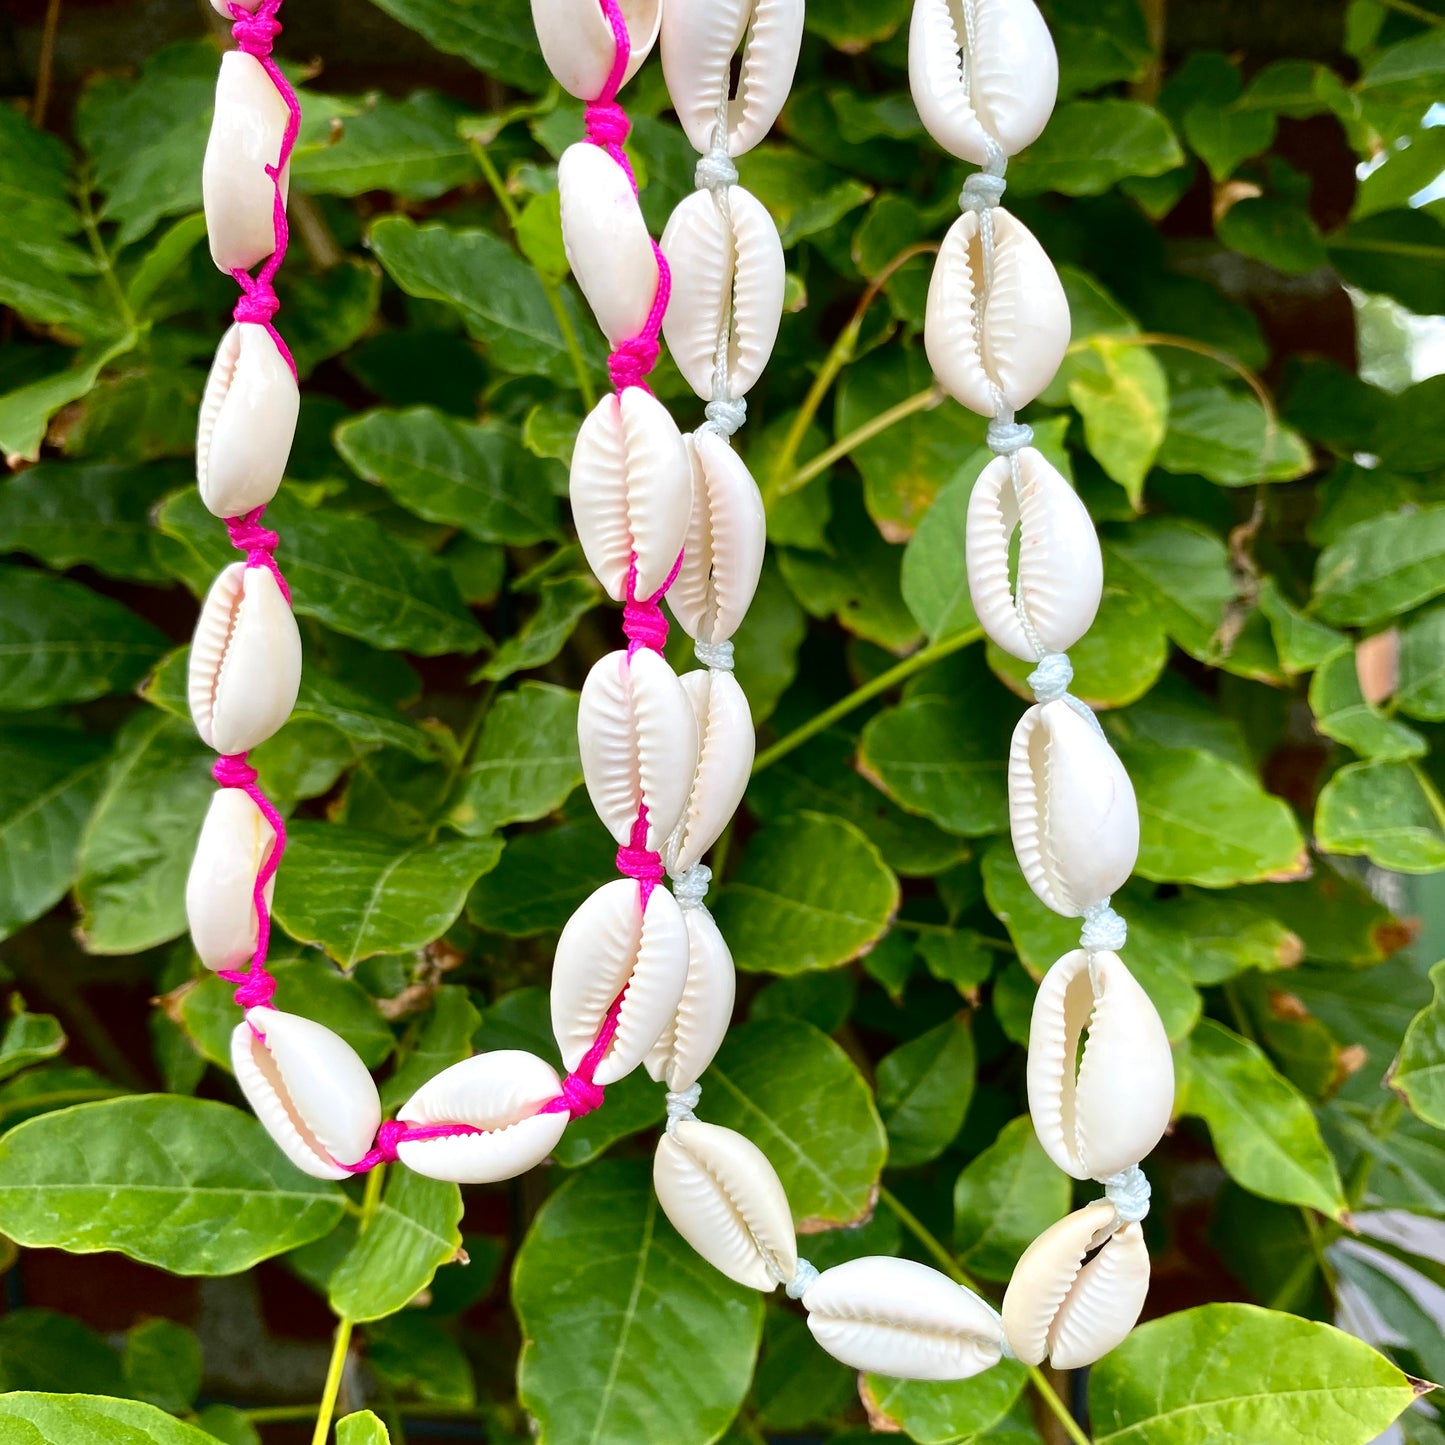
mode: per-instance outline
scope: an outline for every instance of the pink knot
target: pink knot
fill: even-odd
[[[260,520],[263,509],[258,508],[240,517],[227,518],[226,523],[231,542],[234,547],[249,554],[262,553],[268,556],[273,555],[280,539],[277,533],[261,525]]]
[[[276,981],[263,965],[254,963],[247,973],[231,970],[218,970],[218,977],[237,986],[233,998],[237,1007],[248,1011],[253,1008],[267,1007],[271,1004],[276,988]]]
[[[212,769],[212,776],[219,787],[246,789],[256,782],[258,776],[256,770],[248,764],[245,752],[236,754],[219,756]]]
[[[600,1108],[606,1099],[604,1087],[576,1073],[569,1073],[563,1081],[561,1099],[564,1107],[573,1119],[580,1118]]]
[[[651,600],[642,601],[630,600],[624,604],[622,629],[634,650],[638,647],[646,647],[661,653],[667,640],[669,629],[666,619],[657,603]]]
[[[280,0],[265,0],[254,13],[241,3],[232,3],[227,7],[233,19],[232,34],[239,49],[258,58],[264,59],[270,56],[275,38],[281,33],[282,25],[274,18]]]
[[[616,855],[616,864],[618,871],[640,883],[655,885],[661,881],[665,873],[660,854],[645,848],[624,845],[618,848]]]
[[[274,290],[268,283],[257,281],[241,295],[233,309],[233,318],[236,322],[263,325],[268,325],[280,308],[280,302]]]
[[[398,1158],[397,1145],[407,1136],[409,1125],[399,1120],[387,1120],[380,1125],[377,1135],[375,1151],[380,1157],[382,1162],[393,1162]]]
[[[586,138],[592,143],[603,147],[622,146],[630,134],[631,123],[622,106],[613,99],[598,99],[588,103],[584,112]]]
[[[619,392],[633,386],[644,386],[646,377],[657,363],[660,349],[655,335],[644,334],[627,339],[608,356],[608,371],[614,389]]]

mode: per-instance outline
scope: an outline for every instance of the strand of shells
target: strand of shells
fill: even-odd
[[[987,441],[996,455],[975,484],[968,509],[965,551],[971,598],[984,631],[1007,653],[1037,665],[1029,680],[1036,698],[1014,732],[1008,767],[1010,826],[1018,862],[1033,892],[1051,911],[1083,919],[1081,946],[1056,961],[1043,980],[1033,1007],[1027,1069],[1029,1106],[1038,1138],[1051,1159],[1074,1178],[1102,1183],[1105,1195],[1047,1229],[1021,1257],[1003,1300],[1002,1323],[1008,1351],[1026,1363],[1072,1368],[1092,1363],[1123,1340],[1143,1310],[1150,1265],[1139,1223],[1148,1212],[1149,1187],[1139,1164],[1161,1138],[1173,1113],[1174,1079],[1169,1043],[1156,1009],[1119,956],[1127,929],[1109,899],[1133,871],[1139,840],[1138,813],[1130,780],[1090,709],[1067,691],[1073,675],[1066,651],[1089,630],[1101,599],[1103,561],[1090,517],[1068,482],[1032,444],[1032,431],[1015,416],[1053,380],[1071,336],[1069,310],[1056,270],[1031,232],[1001,205],[1008,159],[1040,135],[1056,100],[1058,69],[1052,37],[1032,0],[914,0],[909,47],[910,84],[921,119],[940,147],[980,168],[963,183],[960,216],[944,240],[931,280],[925,319],[925,348],[940,383],[961,404],[990,419]],[[1009,565],[1015,531],[1018,562]]]

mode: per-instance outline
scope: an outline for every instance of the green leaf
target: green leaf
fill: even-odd
[[[1083,418],[1086,445],[1108,476],[1123,487],[1132,504],[1139,509],[1145,479],[1165,439],[1170,413],[1169,386],[1163,368],[1148,349],[1125,338],[1103,335],[1090,337],[1084,357],[1097,361],[1094,367],[1076,363],[1070,370],[1068,399]]]
[[[1026,1114],[1005,1124],[992,1144],[976,1156],[956,1178],[953,1195],[955,1245],[961,1264],[972,1276],[1006,1283],[1024,1250],[1049,1226],[1068,1212],[1072,1193],[1069,1179],[1051,1161],[1036,1138],[1031,1119]]]
[[[807,10],[805,25],[808,30],[819,35],[833,48],[848,54],[856,54],[896,34],[907,21],[909,10],[907,0],[816,0]]]
[[[1328,263],[1328,252],[1308,208],[1308,200],[1305,194],[1245,197],[1232,206],[1216,223],[1216,234],[1225,245],[1249,257],[1288,275],[1304,275]]]
[[[977,837],[1002,830],[1007,824],[1006,760],[1008,743],[997,720],[976,709],[966,728],[953,698],[929,695],[911,698],[874,716],[863,730],[858,767],[903,808],[927,816],[947,831]]]
[[[1323,621],[1343,626],[1370,626],[1408,610],[1445,591],[1445,504],[1410,512],[1390,513],[1355,524],[1324,548],[1317,561],[1314,582],[1314,604]]]
[[[1297,432],[1268,416],[1258,400],[1213,384],[1175,391],[1170,402],[1168,430],[1157,456],[1158,465],[1171,472],[1202,475],[1225,486],[1242,486],[1295,479],[1313,468],[1311,450]]]
[[[1283,594],[1274,578],[1264,578],[1259,591],[1259,609],[1268,620],[1281,665],[1288,675],[1309,672],[1326,661],[1347,643],[1344,634],[1324,625],[1293,606]]]
[[[909,1438],[924,1445],[956,1445],[966,1439],[971,1441],[980,1430],[989,1432],[980,1438],[992,1445],[1012,1445],[1012,1441],[996,1437],[990,1428],[1003,1419],[1020,1395],[1027,1377],[1023,1365],[1006,1360],[979,1375],[964,1380],[941,1382],[899,1380],[871,1374],[864,1376],[861,1385],[874,1412],[905,1430]]]
[[[438,1267],[455,1258],[462,1242],[459,1226],[462,1214],[461,1190],[452,1182],[430,1179],[403,1167],[390,1171],[379,1209],[330,1278],[328,1304],[335,1315],[357,1321],[374,1320],[397,1312],[429,1285]]]
[[[1445,1338],[1436,1319],[1421,1301],[1417,1292],[1426,1282],[1419,1272],[1407,1274],[1388,1268],[1384,1253],[1372,1250],[1367,1253],[1341,1250],[1337,1254],[1340,1278],[1360,1292],[1383,1320],[1392,1339],[1381,1342],[1398,1351],[1395,1339],[1400,1340],[1430,1376],[1445,1375]]]
[[[767,1155],[783,1185],[796,1221],[804,1232],[832,1229],[862,1221],[872,1210],[878,1180],[886,1155],[886,1136],[866,1083],[842,1048],[810,1025],[794,1018],[752,1022],[730,1032],[707,1076],[709,1120],[744,1134]]]
[[[0,937],[6,937],[48,911],[76,880],[81,831],[100,794],[109,757],[104,741],[82,733],[51,727],[6,729],[0,733]]]
[[[475,426],[426,407],[401,412],[373,411],[341,425],[335,435],[335,446],[349,465],[368,481],[381,484],[399,504],[429,521],[460,528],[480,540],[527,546],[559,535],[551,479],[556,468],[526,452],[515,429],[493,420]]]
[[[546,580],[539,587],[537,608],[515,634],[504,641],[489,661],[477,671],[476,680],[502,681],[518,672],[538,668],[553,660],[565,645],[581,618],[601,600],[602,593],[591,576],[570,575]]]
[[[444,1069],[469,1057],[472,1051],[471,1040],[482,1020],[462,985],[444,985],[437,989],[432,1010],[415,1043],[407,1052],[395,1071],[381,1088],[383,1109],[397,1109],[425,1083]]]
[[[262,1445],[261,1437],[245,1412],[234,1407],[222,1404],[212,1404],[201,1408],[196,1417],[196,1424],[210,1436],[229,1445]]]
[[[1236,1182],[1257,1195],[1318,1210],[1337,1221],[1345,1214],[1346,1204],[1336,1166],[1320,1135],[1318,1123],[1301,1093],[1277,1072],[1261,1048],[1207,1018],[1190,1035],[1177,1111],[1204,1119],[1222,1164]]]
[[[84,564],[113,577],[139,582],[160,582],[167,576],[152,557],[149,511],[165,493],[186,481],[182,468],[165,465],[127,466],[46,462],[11,477],[0,491],[0,549],[25,553],[60,571]]]
[[[373,262],[349,257],[313,275],[296,270],[284,274],[278,286],[288,341],[300,380],[305,381],[320,363],[348,349],[370,328],[377,314],[381,289],[381,272]]]
[[[1360,81],[1360,88],[1365,91],[1389,90],[1410,98],[1421,97],[1427,104],[1436,97],[1441,79],[1445,77],[1445,37],[1427,29],[1387,48],[1369,65]]]
[[[604,1163],[569,1180],[541,1207],[519,1253],[513,1273],[513,1298],[525,1340],[517,1370],[520,1401],[537,1423],[539,1445],[566,1445],[579,1440],[626,1440],[631,1445],[709,1445],[731,1421],[747,1391],[762,1324],[759,1296],[721,1276],[678,1237],[660,1213],[645,1163]]]
[[[469,836],[481,837],[513,822],[537,820],[559,809],[583,779],[576,737],[578,694],[545,683],[525,682],[516,691],[499,698],[489,712],[447,822]]]
[[[338,1420],[336,1427],[336,1445],[390,1445],[390,1437],[381,1419],[369,1410],[352,1413]]]
[[[285,865],[278,873],[274,909],[276,919],[293,938],[319,946],[346,968],[377,953],[406,952],[439,939],[457,918],[475,881],[495,866],[503,851],[500,839],[403,844],[387,836],[319,822],[299,822],[291,828]]]
[[[539,832],[522,833],[508,842],[498,865],[474,887],[467,901],[468,917],[485,930],[510,936],[525,937],[548,931],[560,932],[569,916],[597,886],[615,876],[612,864],[616,846],[598,820],[589,812],[584,818]]]
[[[59,1064],[28,1068],[0,1087],[0,1129],[10,1128],[26,1119],[57,1109],[117,1096],[125,1092],[89,1068]]]
[[[405,649],[423,656],[476,652],[487,638],[463,605],[450,569],[414,543],[368,518],[304,506],[284,489],[268,507],[265,522],[282,536],[277,558],[288,577],[295,611],[379,648]],[[216,573],[236,557],[224,532],[192,489],[169,498],[157,513],[160,530],[177,545],[166,545],[160,555],[167,568],[200,595]]]
[[[569,274],[570,268],[561,227],[561,203],[560,188],[531,196],[523,209],[515,227],[517,242],[524,255],[545,279],[559,283]]]
[[[0,1433],[12,1433],[17,1445],[216,1445],[213,1436],[169,1416],[152,1405],[94,1395],[17,1393],[0,1396]]]
[[[1289,805],[1263,791],[1256,779],[1235,765],[1201,749],[1132,748],[1124,755],[1139,805],[1140,824],[1139,875],[1160,882],[1190,882],[1213,888],[1307,875],[1309,868],[1304,839]]]
[[[0,1038],[0,1081],[23,1069],[57,1055],[65,1048],[67,1040],[59,1021],[51,1015],[28,1013],[17,1007],[18,1000],[12,1000],[12,1014]]]
[[[1391,1086],[1402,1095],[1417,1116],[1437,1128],[1445,1130],[1445,962],[1435,964],[1430,974],[1434,995],[1430,1003],[1411,1021],[1389,1076]]]
[[[1430,186],[1445,170],[1445,134],[1437,127],[1429,126],[1415,131],[1407,138],[1408,144],[1387,152],[1383,163],[1373,167],[1358,188],[1352,214],[1355,219],[1408,206],[1412,196]]]
[[[107,343],[98,342],[82,348],[71,365],[51,373],[0,396],[0,453],[30,461],[38,459],[51,417],[62,408],[84,396],[94,387],[101,372],[112,360],[134,348],[137,337],[128,332],[124,337]]]
[[[29,711],[64,702],[82,701],[129,689],[164,650],[163,634],[122,605],[75,582],[27,567],[0,566],[0,710]]]
[[[1418,209],[1398,209],[1356,220],[1329,238],[1327,248],[1329,259],[1347,282],[1367,292],[1391,296],[1415,314],[1429,315],[1445,313],[1445,228],[1431,215]]]
[[[474,178],[477,172],[466,145],[457,134],[457,122],[464,108],[435,92],[419,90],[402,102],[375,94],[367,96],[359,112],[346,117],[339,125],[339,136],[323,144],[298,146],[292,164],[292,176],[299,189],[315,194],[353,197],[381,189],[414,200],[431,200]]]
[[[1436,605],[1421,612],[1410,619],[1401,630],[1398,660],[1398,676],[1395,702],[1399,710],[1409,716],[1426,721],[1445,721],[1445,606]]]
[[[1191,147],[1205,162],[1214,181],[1226,182],[1243,161],[1268,149],[1273,141],[1277,118],[1270,110],[1218,104],[1206,100],[1190,107],[1183,117],[1183,132]]]
[[[379,7],[446,53],[456,55],[500,81],[533,93],[545,90],[550,78],[537,46],[526,0],[373,0]]]
[[[19,1308],[0,1319],[0,1392],[35,1390],[65,1390],[118,1396],[126,1391],[120,1361],[112,1347],[79,1321],[51,1309]]]
[[[167,1319],[157,1318],[144,1321],[127,1331],[123,1361],[126,1389],[130,1395],[174,1414],[181,1414],[190,1410],[200,1390],[202,1377],[202,1355],[200,1343],[191,1331]]]
[[[371,248],[396,283],[410,296],[449,303],[459,312],[470,334],[487,345],[492,362],[505,370],[541,374],[563,386],[576,387],[576,375],[564,336],[537,273],[499,238],[483,229],[454,229],[435,224],[418,227],[402,216],[387,216],[375,223],[370,232]],[[592,370],[599,371],[603,360],[595,326],[584,316],[570,288],[562,290],[562,304]]]
[[[380,1380],[392,1390],[469,1411],[476,1401],[476,1391],[470,1364],[457,1341],[444,1328],[440,1322],[413,1310],[376,1322],[366,1331],[369,1361]]]
[[[1010,193],[1031,195],[1050,190],[1076,196],[1099,195],[1124,178],[1158,176],[1181,165],[1185,157],[1165,117],[1152,107],[1136,101],[1111,98],[1100,100],[1073,100],[1059,106],[1042,135],[1009,168]]]
[[[0,1139],[0,1230],[27,1248],[59,1247],[76,1254],[113,1250],[179,1275],[233,1274],[329,1232],[342,1218],[344,1197],[334,1184],[309,1178],[288,1162],[252,1115],[221,1103],[163,1095],[117,1098],[45,1114],[20,1125]]]
[[[878,1106],[888,1135],[890,1165],[902,1169],[935,1159],[953,1140],[962,1125],[973,1092],[976,1064],[972,1036],[966,1016],[956,1015],[886,1054],[877,1065]]]
[[[115,753],[101,791],[80,837],[76,891],[86,949],[96,953],[131,953],[163,943],[185,931],[184,891],[192,850],[215,787],[209,774],[215,755],[199,741],[191,724],[146,709],[132,716],[117,735]]]
[[[1096,1445],[1213,1445],[1216,1441],[1255,1439],[1275,1445],[1367,1445],[1413,1402],[1417,1392],[1409,1378],[1366,1344],[1330,1326],[1243,1304],[1210,1304],[1143,1324],[1091,1372],[1089,1393]]]
[[[964,559],[967,506],[975,477],[965,473],[941,489],[918,525],[917,530],[905,549],[901,574],[901,589],[904,602],[931,642],[959,634],[983,635],[969,593]]]
[[[1329,779],[1318,799],[1315,820],[1316,843],[1322,851],[1342,856],[1366,856],[1379,867],[1406,873],[1430,873],[1445,867],[1445,823],[1438,792],[1416,763],[1363,762],[1346,765]]]
[[[810,1426],[838,1419],[856,1405],[855,1374],[820,1350],[803,1318],[782,1309],[769,1309],[765,1316],[763,1342],[753,1388],[753,1399],[758,1425],[764,1432],[796,1433]]]
[[[184,263],[206,234],[206,219],[203,211],[198,211],[175,222],[158,238],[127,277],[124,287],[125,300],[138,315],[145,313],[156,296]]]
[[[1133,0],[1054,0],[1048,7],[1048,16],[1059,56],[1061,96],[1070,96],[1121,80],[1140,80],[1155,56],[1142,11]]]
[[[794,246],[798,241],[833,229],[845,216],[872,198],[872,188],[838,169],[787,146],[765,143],[739,158],[740,182],[766,206],[776,223],[785,249]]]
[[[1310,682],[1309,702],[1317,731],[1350,748],[1364,758],[1382,761],[1403,761],[1426,754],[1428,747],[1425,738],[1414,729],[1392,719],[1364,698],[1359,681],[1355,650],[1347,645],[1319,666]]]
[[[841,818],[806,813],[771,824],[752,840],[740,866],[723,891],[714,911],[739,969],[787,974],[839,966],[867,951],[885,932],[899,904],[899,883],[865,835]]]

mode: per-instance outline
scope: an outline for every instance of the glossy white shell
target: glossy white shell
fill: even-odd
[[[692,464],[692,508],[680,570],[667,595],[667,605],[689,636],[709,643],[729,640],[740,626],[756,592],[766,549],[766,519],[760,492],[746,465],[725,440],[709,429],[685,437]]]
[[[970,1377],[996,1364],[1001,1356],[1002,1329],[996,1313],[983,1300],[937,1271],[911,1260],[871,1256],[845,1262],[821,1273],[803,1296],[809,1327],[822,1348],[848,1366],[865,1371],[921,1380],[955,1380]]]
[[[1049,651],[1065,652],[1090,629],[1102,595],[1102,555],[1087,509],[1064,477],[1035,448],[1025,447],[1017,454],[1022,484],[1016,496],[1008,456],[999,456],[984,469],[971,493],[967,516],[966,555],[970,594],[980,622],[991,639],[1014,657],[1033,662],[1036,655],[1019,619],[1017,602],[1021,600],[1040,643]],[[1016,590],[1010,577],[1010,541],[1016,528],[1019,534]]]
[[[931,365],[944,388],[962,404],[980,414],[992,417],[996,409],[993,387],[997,386],[1009,408],[1020,409],[1038,396],[1055,376],[1070,340],[1071,326],[1067,299],[1052,263],[1028,228],[1001,207],[992,211],[996,242],[993,284],[980,326],[974,300],[981,276],[982,258],[978,242],[979,216],[966,211],[948,231],[931,278],[925,314],[925,346]]]
[[[727,327],[728,397],[742,398],[757,381],[771,356],[783,312],[785,269],[783,250],[776,226],[763,204],[739,185],[727,189],[729,216],[724,216],[710,192],[696,190],[676,206],[659,241],[672,273],[672,290],[663,324],[664,337],[678,368],[700,398],[711,399],[719,338]]]
[[[704,1260],[738,1283],[766,1292],[792,1278],[797,1269],[797,1247],[788,1201],[773,1166],[757,1146],[733,1130],[695,1120],[680,1120],[659,1140],[654,1163],[654,1182],[659,1202],[671,1223]]]
[[[1047,26],[1032,0],[915,0],[909,42],[910,87],[922,122],[937,143],[954,155],[982,166],[988,163],[988,139],[991,135],[1007,157],[1023,149],[1042,132],[1055,103],[1058,85],[1058,58]],[[974,44],[969,46],[964,15],[966,4],[974,11]]]
[[[755,736],[747,698],[732,672],[698,669],[685,674],[680,680],[693,708],[699,742],[698,762],[682,819],[663,852],[665,864],[674,876],[700,861],[732,818],[746,790],[755,754]]]
[[[1038,1139],[1055,1164],[1076,1178],[1102,1180],[1137,1163],[1155,1147],[1170,1121],[1174,1100],[1174,1074],[1169,1041],[1154,1005],[1116,953],[1095,952],[1091,968],[1087,951],[1079,948],[1060,958],[1046,974],[1034,1001],[1028,1052],[1027,1079],[1030,1109]],[[1088,1031],[1080,1059],[1079,1042]]]
[[[1122,763],[1102,735],[1065,700],[1057,700],[1028,708],[1014,731],[1010,752],[1008,778],[1011,833],[1018,862],[1034,893],[1051,909],[1066,916],[1081,916],[1091,906],[1107,898],[1129,878],[1137,856],[1139,837],[1138,813],[1133,789]]]
[[[552,74],[571,95],[582,100],[593,100],[601,94],[616,56],[616,42],[610,23],[597,0],[531,0],[532,16],[542,55]],[[631,54],[622,80],[630,79],[645,60],[656,41],[661,20],[662,0],[619,0],[628,35]]]
[[[236,1078],[252,1109],[280,1148],[296,1166],[315,1178],[338,1179],[351,1177],[343,1165],[357,1162],[369,1151],[381,1120],[379,1094],[366,1066],[352,1048],[334,1032],[309,1019],[264,1007],[251,1009],[232,1033],[232,1062]]]
[[[255,880],[275,840],[275,831],[251,798],[239,788],[221,788],[213,796],[198,841],[186,887],[186,908],[192,942],[203,964],[212,971],[237,969],[254,955],[258,939],[258,921],[254,901]],[[268,906],[274,889],[274,875],[264,890]]]
[[[209,373],[200,407],[196,449],[197,480],[201,498],[209,511],[221,518],[239,516],[270,502],[283,479],[299,412],[299,393],[296,380],[266,328],[252,323],[234,323],[224,334]]]
[[[1010,1346],[1023,1364],[1038,1365],[1047,1357],[1056,1369],[1075,1369],[1093,1363],[1124,1340],[1141,1314],[1149,1285],[1150,1263],[1139,1224],[1131,1223],[1118,1227],[1114,1209],[1107,1201],[1098,1201],[1058,1221],[1032,1243],[1017,1264],[1003,1301],[1002,1316]],[[1099,1251],[1087,1265],[1083,1262],[1090,1251]]]
[[[664,658],[643,647],[629,660],[625,649],[608,654],[595,664],[584,683],[579,704],[578,738],[585,783],[594,808],[619,845],[628,843],[640,806],[648,808],[647,849],[659,851],[676,826],[686,806],[698,759],[697,727],[690,698]]]
[[[209,0],[214,10],[229,22],[233,21],[228,0]],[[259,8],[260,0],[238,0],[245,10],[253,13]]]
[[[274,250],[274,185],[264,167],[277,164],[288,119],[287,107],[257,58],[243,51],[229,51],[222,56],[213,119],[202,170],[203,202],[212,259],[220,270],[228,273],[237,268],[250,269]],[[289,163],[280,176],[283,201],[289,190]]]
[[[585,141],[568,146],[558,165],[562,233],[566,254],[574,277],[613,348],[641,332],[656,297],[659,273],[655,252],[636,197],[626,173],[603,149]]]
[[[699,906],[682,909],[688,936],[687,980],[675,1013],[644,1061],[649,1075],[675,1093],[683,1092],[697,1082],[714,1058],[726,1035],[735,1002],[736,977],[732,956],[721,933],[707,908]]]
[[[733,157],[743,154],[762,140],[782,109],[791,87],[800,49],[804,18],[804,0],[673,0],[664,9],[661,39],[661,58],[668,91],[688,139],[699,153],[711,150],[720,106],[726,98],[726,148]],[[736,96],[731,93],[732,60],[744,41]]]
[[[560,936],[554,960],[551,993],[552,1027],[566,1067],[574,1071],[599,1036],[613,1002],[622,997],[615,1035],[593,1074],[596,1084],[613,1084],[637,1067],[670,1025],[682,997],[688,973],[688,936],[680,907],[666,887],[654,886],[643,913],[638,882],[624,877],[599,887],[573,914]]]
[[[470,1125],[486,1132],[398,1143],[398,1159],[409,1168],[428,1177],[460,1183],[488,1183],[512,1178],[538,1164],[556,1147],[570,1117],[566,1111],[540,1114],[537,1110],[562,1092],[555,1071],[542,1059],[521,1050],[500,1050],[478,1055],[446,1068],[421,1087],[397,1114],[402,1123],[423,1126],[454,1124]]]
[[[637,572],[635,590],[638,601],[650,598],[663,586],[683,547],[691,508],[692,470],[682,435],[664,406],[641,388],[629,387],[620,395],[605,395],[580,427],[571,462],[569,493],[577,532],[589,565],[613,600],[626,600],[628,565],[636,556]]]
[[[192,717],[201,740],[224,755],[245,752],[272,736],[288,719],[298,694],[301,668],[301,644],[295,619],[270,569],[235,562],[221,571],[204,601],[191,645],[188,673],[188,697]]]

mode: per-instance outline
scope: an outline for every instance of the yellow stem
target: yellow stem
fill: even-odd
[[[934,385],[912,395],[871,419],[820,453],[779,486],[777,496],[784,496],[798,490],[861,445],[910,415],[933,408],[942,402],[944,394],[938,386]]]

